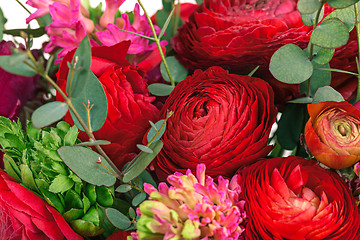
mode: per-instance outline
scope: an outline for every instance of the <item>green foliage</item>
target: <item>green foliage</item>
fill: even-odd
[[[331,87],[329,86],[325,86],[320,88],[316,91],[316,92],[313,99],[313,103],[317,103],[327,101],[334,101],[338,102],[345,101],[341,94]]]
[[[344,24],[348,29],[349,33],[354,27],[355,21],[355,15],[354,6],[349,6],[349,7],[341,9],[337,9],[333,11],[328,15],[326,16],[324,20],[331,18],[337,18],[344,23]]]
[[[66,91],[69,97],[78,97],[85,87],[88,80],[90,76],[91,54],[91,49],[89,40],[86,35],[79,45],[73,57],[72,64],[71,62],[67,80],[67,86]]]
[[[273,55],[270,62],[270,70],[274,77],[280,81],[286,83],[293,84],[297,84],[306,81],[312,75],[313,71],[313,66],[307,56],[305,52],[299,47],[293,44],[287,44],[276,51]]]
[[[108,218],[113,225],[121,230],[125,230],[131,226],[131,223],[128,217],[119,211],[113,208],[110,208],[106,209],[106,214]]]
[[[148,88],[151,94],[155,95],[156,96],[169,96],[172,91],[175,87],[175,86],[159,83],[155,83],[150,85],[149,84]]]
[[[91,108],[89,112],[90,112],[90,123],[92,131],[97,131],[102,127],[105,122],[107,115],[107,100],[105,92],[102,85],[99,81],[97,77],[90,71],[90,76],[84,89],[77,97],[71,99],[72,103],[82,119],[86,122],[88,118],[87,111],[84,105],[90,102],[90,106],[94,104]],[[75,116],[72,111],[70,111],[72,117],[75,124],[80,130],[85,131]]]
[[[318,69],[330,69],[329,64],[323,65],[317,64],[317,63],[313,61],[312,63],[314,67],[314,70],[312,75],[310,79],[310,96],[314,96],[314,95],[318,88],[330,85],[331,81],[331,71],[321,70]],[[307,81],[300,84],[300,93],[302,93],[307,94],[308,83]]]
[[[54,101],[55,102],[50,102],[36,109],[32,115],[31,119],[33,123],[33,125],[37,128],[42,128],[50,125],[60,120],[64,117],[68,110],[68,106],[66,103],[62,102]]]
[[[287,104],[285,109],[282,114],[281,118],[278,124],[278,128],[276,132],[277,139],[280,144],[283,148],[288,150],[292,150],[298,145],[301,133],[304,127],[305,122],[306,118],[306,105],[300,104]]]
[[[0,56],[0,67],[7,71],[7,72],[23,76],[35,76],[36,72],[29,66],[24,61],[29,62],[27,53],[14,53],[11,55],[6,55]]]
[[[360,0],[329,0],[327,1],[330,6],[334,8],[345,8],[358,2]]]
[[[181,64],[178,61],[174,56],[170,56],[165,59],[168,65],[171,75],[175,82],[179,82],[185,79],[188,74],[188,72],[186,68]],[[164,63],[162,62],[160,66],[161,74],[165,81],[170,82],[170,79],[167,73]]]
[[[313,25],[316,20],[317,12],[312,12],[314,13],[306,14],[301,14],[301,18],[303,23],[305,24],[303,25],[309,26],[313,26]],[[322,19],[324,15],[324,7],[322,7],[319,17],[319,19]]]
[[[349,32],[347,27],[337,18],[328,18],[323,20],[319,26],[313,30],[310,41],[312,44],[325,48],[333,48],[333,49],[337,48],[346,44],[349,38]]]
[[[0,7],[0,41],[4,40],[3,39],[4,26],[7,20],[4,16],[2,9]]]
[[[298,10],[301,14],[311,14],[316,12],[322,5],[320,1],[316,0],[299,0],[297,4]]]
[[[59,147],[58,152],[61,158],[70,169],[78,176],[83,180],[91,184],[99,186],[111,186],[115,184],[116,179],[112,172],[114,172],[111,166],[106,162],[102,156],[88,148],[83,147],[79,146],[64,146],[60,148]],[[97,162],[101,158],[101,164]],[[106,168],[103,166],[105,164]]]
[[[49,204],[57,209],[71,225],[76,232],[85,236],[95,236],[101,234],[105,231],[102,226],[105,216],[103,207],[111,207],[114,202],[114,187],[96,186],[87,183],[83,181],[62,161],[57,152],[58,148],[66,146],[69,147],[80,142],[77,140],[78,130],[76,126],[71,127],[68,123],[63,122],[59,122],[55,128],[51,128],[37,129],[28,121],[25,132],[19,122],[14,122],[4,117],[0,117],[0,144],[4,152],[4,157],[5,171],[28,188],[34,191],[44,198]],[[79,146],[76,148],[84,148]]]

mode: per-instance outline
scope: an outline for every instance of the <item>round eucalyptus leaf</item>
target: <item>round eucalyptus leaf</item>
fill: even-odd
[[[55,102],[50,102],[36,109],[33,113],[31,119],[34,127],[38,128],[42,128],[52,124],[53,123],[60,120],[64,117],[68,110],[68,105],[65,103],[57,101],[53,101]]]
[[[148,88],[151,94],[152,94],[156,96],[169,96],[172,91],[176,87],[171,85],[159,83],[154,83],[150,85],[149,84]]]
[[[316,92],[313,99],[313,103],[317,103],[327,101],[333,101],[338,102],[345,101],[342,95],[330,86],[326,86],[319,88]]]
[[[130,227],[131,226],[131,222],[129,218],[119,211],[113,208],[109,208],[105,211],[109,220],[113,225],[121,230],[124,230]]]
[[[301,14],[309,14],[314,13],[319,9],[321,5],[320,1],[316,0],[299,0],[297,4],[298,10]]]
[[[324,48],[330,48],[334,49],[344,45],[346,44],[349,38],[349,34],[348,29],[338,18],[329,18],[322,21],[320,25],[316,27],[311,35],[310,41],[311,43]]]

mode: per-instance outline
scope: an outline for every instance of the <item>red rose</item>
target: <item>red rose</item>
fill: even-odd
[[[199,68],[204,69],[214,65],[221,66],[229,70],[234,73],[247,74],[260,65],[261,67],[256,74],[265,80],[273,82],[272,86],[275,87],[276,99],[282,102],[298,94],[298,89],[281,83],[275,80],[269,72],[268,68],[271,56],[277,49],[286,44],[291,43],[298,45],[302,48],[306,48],[309,41],[311,28],[304,25],[301,20],[300,14],[297,10],[297,0],[278,0],[258,1],[250,0],[240,1],[218,0],[204,0],[203,4],[198,7],[189,18],[189,22],[185,24],[179,29],[178,34],[172,41],[172,47],[176,51],[178,59],[188,68],[193,69]]]
[[[348,102],[335,102],[329,101],[312,104],[308,104],[308,110],[310,117],[305,127],[305,140],[310,151],[315,158],[327,166],[336,169],[340,169],[352,166],[355,163],[360,160],[360,111]]]
[[[141,143],[143,137],[150,125],[149,120],[156,122],[159,115],[159,111],[152,103],[156,98],[150,96],[144,77],[145,73],[142,68],[135,66],[130,66],[125,58],[129,45],[128,41],[109,47],[96,47],[92,48],[92,57],[91,70],[96,74],[103,86],[107,96],[108,106],[108,116],[102,128],[98,131],[94,132],[95,138],[109,141],[113,144],[103,146],[104,150],[109,156],[119,169],[139,151],[136,147],[136,143]],[[67,62],[70,62],[75,51],[65,56],[60,66],[58,73],[58,84],[62,89],[66,89],[66,80],[68,72]],[[78,137],[84,141],[88,140],[87,134],[81,132]],[[72,123],[70,113],[65,117],[65,121]],[[58,99],[62,100],[61,96],[58,95]]]
[[[1,220],[0,235],[0,239],[20,239],[24,240],[45,239],[60,240],[64,239],[79,240],[83,238],[74,232],[57,210],[50,206],[42,199],[37,195],[31,191],[17,183],[14,179],[3,171],[0,169],[0,216]]]
[[[164,118],[168,109],[175,113],[170,117],[164,134],[162,138],[164,145],[154,162],[157,174],[162,179],[176,171],[185,172],[186,168],[195,171],[197,165],[203,162],[206,166],[207,174],[214,177],[220,175],[231,177],[238,168],[250,164],[267,155],[273,146],[266,146],[271,127],[275,120],[277,112],[273,102],[273,92],[269,85],[263,80],[256,78],[231,74],[219,67],[212,67],[205,71],[198,70],[177,85],[166,101],[161,114]]]
[[[249,221],[246,227],[246,232],[248,239],[262,239],[266,240],[279,239],[332,239],[359,239],[360,235],[358,234],[360,219],[355,200],[344,181],[335,172],[321,168],[316,161],[301,158],[292,155],[291,157],[262,160],[246,168],[241,171],[240,183],[246,203],[245,208]]]
[[[17,118],[20,113],[21,109],[25,103],[35,95],[36,84],[38,80],[39,76],[32,77],[28,77],[12,74],[7,72],[0,67],[0,98],[1,102],[0,107],[0,115],[9,118],[13,120]],[[0,56],[5,55],[12,55],[11,49],[15,48],[15,44],[11,42],[1,41],[0,44]]]

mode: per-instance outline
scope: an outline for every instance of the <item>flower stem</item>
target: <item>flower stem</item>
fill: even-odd
[[[160,44],[160,40],[157,35],[153,24],[150,18],[150,17],[147,12],[141,1],[142,0],[137,0],[137,1],[143,10],[146,17],[152,30],[154,37],[155,42],[157,46],[163,62],[164,64],[164,66],[169,77],[171,85],[174,86],[175,86],[175,84],[174,80],[171,75],[169,67],[166,61],[165,56],[162,50],[162,48]]]
[[[360,28],[358,18],[358,12],[357,5],[355,2],[354,6],[355,18],[355,25],[357,38],[358,52],[357,65],[358,73],[360,73],[359,69],[360,69],[359,63],[358,61],[360,58]],[[357,93],[356,98],[356,102],[360,100],[360,74],[357,75],[358,80]]]

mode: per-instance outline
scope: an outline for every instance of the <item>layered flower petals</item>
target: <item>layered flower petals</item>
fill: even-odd
[[[347,102],[320,102],[322,103],[309,104],[308,107],[310,118],[305,127],[305,140],[310,151],[314,157],[322,163],[331,168],[340,169],[348,167],[360,160],[360,111]]]
[[[179,83],[166,101],[162,111],[163,117],[169,109],[175,112],[168,121],[168,125],[163,137],[164,147],[155,160],[155,169],[160,178],[173,172],[189,169],[195,169],[197,164],[204,163],[210,176],[215,176],[219,175],[230,176],[240,167],[253,163],[259,158],[266,156],[273,146],[266,146],[271,127],[275,120],[277,111],[273,103],[273,92],[267,83],[260,79],[231,74],[219,67],[213,67],[205,71],[198,70],[191,76]]]
[[[358,232],[360,218],[355,201],[344,181],[334,172],[324,169],[317,165],[316,161],[309,160],[298,157],[293,156],[285,158],[278,158],[263,160],[256,163],[242,170],[239,179],[240,183],[246,202],[246,211],[249,217],[249,221],[246,228],[246,234],[249,239],[354,239],[359,238]]]

